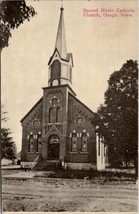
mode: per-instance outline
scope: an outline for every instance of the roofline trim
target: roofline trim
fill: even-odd
[[[31,112],[32,111],[34,110],[37,105],[41,102],[43,97],[41,97],[39,101],[31,108],[28,112],[20,121],[22,123],[27,117]]]
[[[88,107],[76,97],[74,97],[69,91],[70,96],[71,96],[81,104],[88,110],[91,111],[89,112],[95,116],[95,113]]]

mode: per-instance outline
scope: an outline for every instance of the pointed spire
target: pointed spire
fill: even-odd
[[[59,23],[58,28],[56,40],[55,49],[56,47],[61,57],[62,58],[66,59],[67,57],[66,43],[65,34],[64,19],[64,10],[62,6],[60,9],[61,10],[60,15]]]

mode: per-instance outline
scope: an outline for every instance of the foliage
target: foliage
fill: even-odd
[[[14,159],[16,156],[16,150],[15,143],[13,141],[11,136],[10,135],[11,133],[9,129],[3,128],[1,130],[1,145],[2,153],[1,158],[12,159]]]
[[[9,128],[6,128],[2,127],[1,130],[1,158],[12,159],[16,158],[16,147],[15,143],[12,138],[11,136],[11,132]],[[2,106],[1,109],[1,122],[3,123],[7,122],[7,121],[8,117],[7,119],[6,114],[8,113],[3,110],[4,106]]]
[[[0,17],[1,21],[0,26],[0,33],[1,37],[0,44],[0,48],[1,50],[9,45],[9,39],[11,36],[11,29],[17,28],[26,20],[30,21],[30,18],[34,16],[36,13],[33,7],[31,6],[27,6],[25,0],[12,1],[2,0],[0,3]]]
[[[137,159],[138,153],[137,155],[138,139],[138,120],[137,122],[138,114],[138,103],[137,105],[138,93],[137,81],[138,77],[138,66],[137,62],[132,60],[128,60],[122,67],[119,71],[115,71],[110,77],[108,81],[108,88],[105,93],[105,100],[104,104],[99,107],[97,114],[97,123],[98,127],[97,132],[105,138],[105,143],[109,145],[109,157],[111,162],[118,161],[122,162],[123,161],[127,162],[129,161],[133,161],[137,168]]]

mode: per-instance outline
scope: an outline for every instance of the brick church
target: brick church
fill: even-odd
[[[49,60],[48,65],[48,87],[43,88],[43,95],[41,98],[23,118],[21,121],[22,127],[22,140],[21,163],[24,167],[27,164],[33,164],[35,161],[41,168],[46,166],[50,163],[56,163],[61,159],[68,168],[81,169],[104,169],[106,160],[106,147],[104,146],[103,139],[96,136],[94,120],[95,114],[84,104],[77,98],[75,93],[72,88],[72,80],[73,58],[72,53],[68,53],[66,47],[64,24],[64,9],[60,8],[60,16],[56,39],[55,48],[52,55]]]

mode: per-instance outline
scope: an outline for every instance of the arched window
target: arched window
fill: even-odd
[[[32,131],[29,136],[29,144],[28,151],[31,152],[33,151],[33,145],[34,139]]]
[[[52,123],[53,110],[53,108],[49,108],[49,123]]]
[[[71,143],[72,145],[71,144],[72,148],[71,147],[72,151],[73,152],[77,152],[77,133],[72,133]]]
[[[60,120],[60,107],[57,107],[56,110],[56,122],[59,122]]]
[[[42,141],[41,132],[38,132],[37,139],[37,146],[36,151],[39,152],[41,151],[41,147]]]
[[[59,61],[57,60],[55,60],[52,65],[51,68],[51,79],[60,79],[61,71],[61,65]]]
[[[56,86],[59,85],[59,80],[56,79],[52,81],[52,86]]]
[[[87,152],[87,134],[85,130],[82,134],[81,140],[82,146],[82,150],[83,152]]]
[[[28,152],[30,152],[30,136],[28,136]]]

